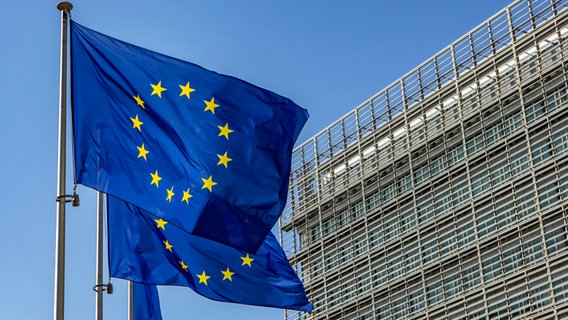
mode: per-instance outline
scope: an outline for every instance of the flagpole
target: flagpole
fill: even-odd
[[[57,206],[55,269],[54,302],[54,320],[64,320],[64,295],[65,273],[65,208],[66,200],[65,196],[66,164],[66,110],[67,88],[67,28],[69,13],[73,7],[71,3],[67,2],[61,2],[57,4],[57,9],[61,11],[61,15],[62,27],[61,31],[60,74],[60,95],[59,99],[60,103],[59,116],[59,147],[58,157],[59,162],[58,173]]]
[[[102,287],[98,287],[98,285],[102,285],[103,281],[103,230],[104,226],[103,222],[104,212],[104,194],[101,192],[97,192],[97,222],[96,259],[96,282],[97,286],[96,295],[96,311],[95,315],[97,320],[103,320],[103,291]]]
[[[132,281],[128,281],[128,320],[134,320],[134,284]]]

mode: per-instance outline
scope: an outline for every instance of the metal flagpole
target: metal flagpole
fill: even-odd
[[[101,285],[103,282],[103,233],[104,201],[104,194],[101,192],[97,192],[97,229],[96,252],[97,250],[96,259],[96,284]],[[103,290],[100,286],[96,291],[96,320],[103,320]]]
[[[67,88],[67,29],[69,13],[73,7],[70,2],[61,2],[57,4],[57,9],[61,11],[62,28],[61,31],[61,56],[60,83],[59,138],[59,151],[58,155],[59,161],[58,174],[57,207],[55,269],[54,308],[54,320],[64,320],[64,294],[65,272],[65,210],[66,198],[65,191],[66,187],[65,183],[66,177],[66,110]]]
[[[104,214],[105,194],[101,192],[97,192],[97,220],[96,259],[96,283],[93,287],[93,289],[96,293],[96,297],[95,302],[96,302],[95,315],[96,320],[103,320],[103,294],[105,290],[109,294],[113,294],[113,286],[110,282],[110,276],[108,284],[103,284],[103,268],[104,236]]]
[[[129,281],[128,284],[128,320],[134,320],[134,283],[131,281]]]

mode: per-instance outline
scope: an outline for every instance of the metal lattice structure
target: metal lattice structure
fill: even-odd
[[[568,318],[568,81],[567,74],[568,41],[568,0],[520,0],[513,3],[362,104],[294,150],[289,200],[280,222],[282,245],[304,283],[310,300],[315,304],[311,315],[285,311],[285,319],[434,319]]]

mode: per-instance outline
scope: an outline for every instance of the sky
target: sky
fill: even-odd
[[[107,1],[74,0],[71,18],[85,26],[130,43],[198,64],[208,69],[237,77],[290,98],[309,111],[310,117],[299,138],[297,146],[316,134],[381,90],[511,3],[507,0],[352,0],[305,0],[271,1],[261,0],[153,1],[139,0]],[[0,12],[0,38],[2,42],[0,65],[0,92],[3,101],[0,105],[0,201],[4,204],[1,214],[0,261],[3,289],[0,294],[0,319],[53,319],[57,178],[61,17],[54,0],[29,0],[5,6]],[[79,208],[67,207],[66,236],[65,319],[94,319],[95,295],[91,288],[95,283],[96,192],[78,185],[81,204]],[[160,287],[161,308],[164,319],[203,319],[262,320],[283,318],[283,310],[211,301],[196,294],[188,288]],[[120,279],[112,279],[114,294],[104,296],[104,319],[127,319],[127,283]],[[71,149],[68,141],[67,194],[73,190]]]

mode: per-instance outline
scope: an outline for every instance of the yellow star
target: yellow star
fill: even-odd
[[[167,89],[161,86],[161,81],[159,81],[157,85],[151,84],[153,90],[151,94],[151,95],[155,95],[156,93],[161,99],[161,93]]]
[[[196,90],[192,88],[191,89],[189,81],[185,86],[180,85],[178,86],[182,89],[181,90],[180,96],[184,96],[183,95],[187,96],[188,99],[190,99],[190,93]]]
[[[154,219],[157,224],[157,228],[161,228],[161,229],[165,230],[165,226],[168,222],[160,218],[161,219]]]
[[[217,154],[217,155],[219,159],[219,163],[218,161],[217,165],[221,165],[222,163],[227,169],[228,165],[228,161],[229,162],[233,160],[227,156],[227,152],[226,152],[222,155]]]
[[[207,111],[211,111],[214,115],[215,113],[215,108],[219,107],[219,105],[215,103],[214,98],[213,96],[212,99],[210,101],[204,100],[204,101],[206,105],[206,109],[205,107],[204,112]]]
[[[150,173],[152,177],[152,179],[151,184],[155,184],[157,188],[158,186],[159,188],[158,184],[161,179],[162,181],[162,178],[158,176],[158,171],[157,169],[155,173]]]
[[[164,245],[165,243],[165,248],[171,252],[172,252],[172,250],[173,246],[170,244],[168,240],[163,241]]]
[[[222,271],[220,272],[224,275],[223,280],[223,281],[229,279],[227,280],[232,281],[232,275],[234,275],[234,272],[231,272],[229,268],[227,267],[226,271]]]
[[[189,203],[189,199],[193,197],[192,196],[189,192],[190,190],[188,187],[187,191],[183,191],[183,196],[181,201],[185,201],[188,205]]]
[[[199,278],[199,283],[205,283],[203,284],[207,285],[207,280],[211,277],[206,275],[205,271],[204,270],[200,276],[198,273],[197,277]]]
[[[130,118],[130,119],[133,123],[133,128],[137,128],[141,133],[141,125],[144,123],[139,120],[138,115],[136,115],[135,118]]]
[[[146,155],[150,152],[146,150],[144,145],[143,143],[141,147],[137,147],[139,151],[139,153],[138,158],[143,157],[147,162],[147,158]]]
[[[213,181],[212,180],[212,176],[210,176],[210,177],[206,179],[202,178],[203,184],[202,189],[203,189],[207,188],[211,193],[212,191],[212,187],[216,185],[217,183]]]
[[[225,136],[227,140],[228,138],[229,140],[229,133],[231,133],[234,131],[228,128],[228,123],[226,123],[226,125],[222,127],[220,126],[217,127],[220,129],[220,132],[218,136]]]
[[[247,253],[246,257],[241,257],[241,258],[243,261],[242,266],[247,265],[250,267],[252,267],[251,263],[253,263],[251,262],[255,260],[254,259],[248,256],[250,255]]]
[[[179,261],[180,264],[182,269],[187,272],[188,272],[188,267],[184,262],[183,260]]]
[[[172,198],[175,194],[173,191],[173,187],[174,188],[172,185],[171,189],[167,189],[167,196],[166,200],[169,202],[171,202]]]
[[[145,109],[144,102],[139,95],[134,96],[133,97],[136,101],[137,105],[138,105],[144,109]]]

